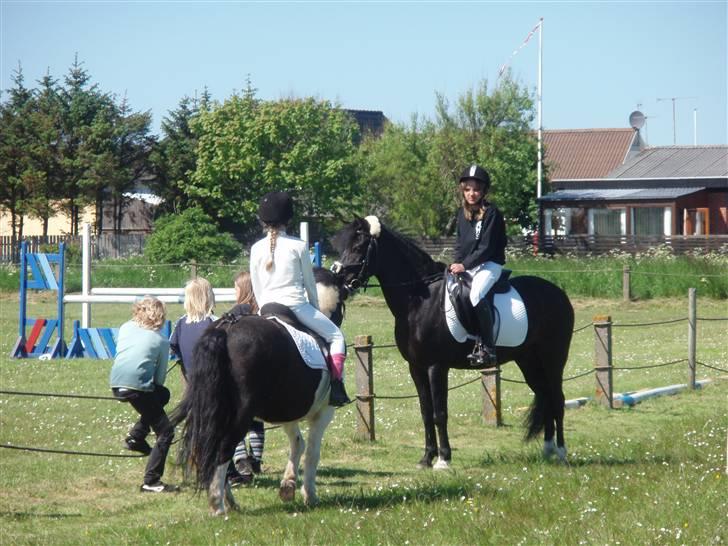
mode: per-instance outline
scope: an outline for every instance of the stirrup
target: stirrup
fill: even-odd
[[[480,369],[497,367],[498,362],[495,352],[487,350],[481,343],[478,343],[471,354],[466,357],[471,367]]]

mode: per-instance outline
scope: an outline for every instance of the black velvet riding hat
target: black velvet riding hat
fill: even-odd
[[[468,180],[475,180],[485,184],[486,187],[489,187],[491,183],[489,174],[485,169],[477,165],[473,164],[465,169],[462,173],[459,180],[461,182]]]
[[[263,197],[260,202],[258,213],[260,220],[264,223],[270,225],[285,225],[293,216],[293,202],[289,194],[283,191],[279,191],[266,193]]]

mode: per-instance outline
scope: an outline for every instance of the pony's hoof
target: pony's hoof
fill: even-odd
[[[318,505],[319,504],[319,500],[317,496],[315,495],[310,496],[306,495],[303,495],[303,497],[304,505],[310,508],[312,508]]]
[[[449,462],[443,459],[439,458],[433,467],[433,470],[439,471],[450,470],[450,466]]]
[[[432,463],[428,461],[424,460],[421,460],[421,461],[417,463],[416,468],[420,470],[427,470],[432,469]]]
[[[226,510],[223,508],[217,508],[211,507],[210,510],[210,515],[214,517],[227,515],[226,514]]]
[[[287,482],[282,482],[279,491],[279,495],[280,499],[284,502],[292,502],[295,498],[295,483],[291,481],[285,481]]]

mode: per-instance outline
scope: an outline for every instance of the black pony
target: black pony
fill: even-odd
[[[407,362],[418,393],[425,433],[425,452],[419,464],[430,468],[436,455],[438,459],[435,469],[448,468],[451,456],[447,427],[448,368],[469,368],[466,358],[473,346],[473,341],[461,343],[455,340],[449,329],[444,316],[445,287],[444,276],[446,265],[435,261],[408,239],[381,225],[375,216],[358,218],[339,232],[333,242],[342,262],[334,266],[351,292],[366,284],[370,276],[377,277],[387,304],[395,318],[395,338],[398,349]],[[522,340],[515,346],[497,346],[498,364],[515,360],[535,396],[528,418],[527,438],[531,439],[544,429],[544,453],[547,457],[555,453],[564,461],[566,456],[563,432],[564,398],[562,387],[563,370],[567,360],[574,322],[573,309],[566,294],[552,283],[538,277],[520,276],[510,281],[522,300],[527,316],[527,329]]]
[[[279,423],[289,438],[290,452],[279,490],[281,500],[288,501],[294,499],[300,458],[305,453],[302,492],[304,502],[309,505],[317,503],[315,480],[324,431],[333,418],[334,408],[329,405],[329,376],[327,371],[311,368],[304,363],[294,342],[283,326],[274,321],[255,315],[234,316],[225,314],[201,336],[194,350],[195,365],[184,398],[172,417],[175,423],[185,418],[181,451],[188,466],[194,468],[197,487],[207,489],[212,514],[222,514],[237,507],[226,477],[226,471],[236,445],[247,433],[254,417],[269,423]],[[343,315],[341,283],[328,271],[316,269],[315,274],[322,311],[339,323]],[[308,442],[304,442],[298,422],[305,419],[309,424]]]

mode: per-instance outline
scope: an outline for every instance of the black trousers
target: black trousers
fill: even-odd
[[[144,440],[151,430],[155,432],[157,438],[148,460],[144,477],[144,483],[150,485],[160,480],[164,472],[166,460],[174,435],[174,430],[164,409],[170,398],[170,392],[165,386],[156,386],[155,390],[150,392],[138,391],[127,389],[112,389],[114,396],[120,400],[129,402],[135,410],[139,413],[140,417],[130,431],[129,436],[137,440]]]

